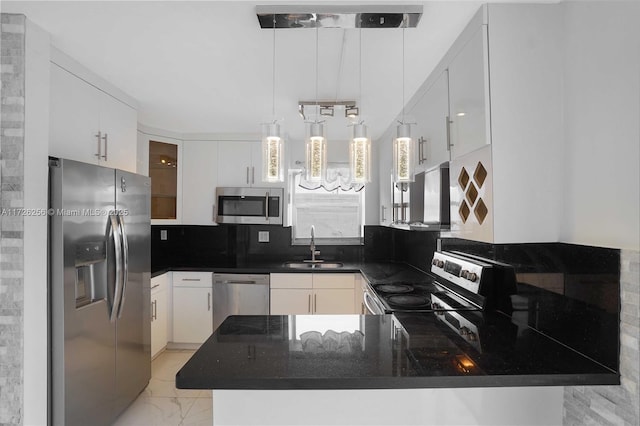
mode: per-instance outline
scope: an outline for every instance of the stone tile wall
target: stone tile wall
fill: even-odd
[[[621,274],[620,359],[621,386],[592,386],[566,387],[564,394],[564,413],[563,424],[576,426],[593,425],[623,425],[636,426],[640,425],[640,270],[640,252],[627,250],[621,250]]]
[[[1,59],[0,63],[1,75],[0,175],[0,386],[0,425],[22,425],[23,389],[23,218],[18,209],[23,208],[23,178],[25,83],[25,15],[2,14],[0,19],[1,27]]]

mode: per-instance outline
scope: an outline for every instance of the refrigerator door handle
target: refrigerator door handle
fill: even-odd
[[[123,270],[121,290],[120,301],[118,308],[118,318],[121,318],[123,307],[125,303],[127,285],[128,281],[129,264],[128,245],[128,239],[125,227],[124,216],[119,212],[117,216],[119,224],[122,243],[122,250]]]
[[[122,291],[121,286],[122,266],[121,263],[122,259],[121,257],[122,253],[120,230],[120,226],[114,213],[112,212],[109,216],[110,229],[109,233],[113,240],[115,255],[114,257],[115,261],[115,275],[114,292],[110,316],[110,321],[115,322],[121,300],[121,295]]]

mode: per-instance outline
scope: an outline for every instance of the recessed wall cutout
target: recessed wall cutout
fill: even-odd
[[[462,223],[466,223],[472,210],[479,224],[483,224],[488,214],[488,208],[485,202],[479,196],[482,188],[488,176],[488,172],[482,163],[478,162],[474,171],[473,176],[470,176],[466,169],[462,167],[458,176],[458,182],[463,193],[464,193],[466,200],[462,200],[461,204],[459,208],[459,213]]]

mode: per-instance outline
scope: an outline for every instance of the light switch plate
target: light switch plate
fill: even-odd
[[[262,242],[265,243],[269,242],[269,231],[259,231],[258,234],[258,242]]]
[[[161,230],[160,233],[160,239],[163,240],[163,241],[168,239],[167,234],[167,230]]]

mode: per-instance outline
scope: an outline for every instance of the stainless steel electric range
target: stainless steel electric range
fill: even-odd
[[[399,312],[477,311],[498,306],[515,293],[515,275],[512,266],[461,253],[440,251],[434,253],[431,264],[431,271],[421,281],[399,281],[368,285],[364,294],[365,305],[371,314],[381,314]]]

